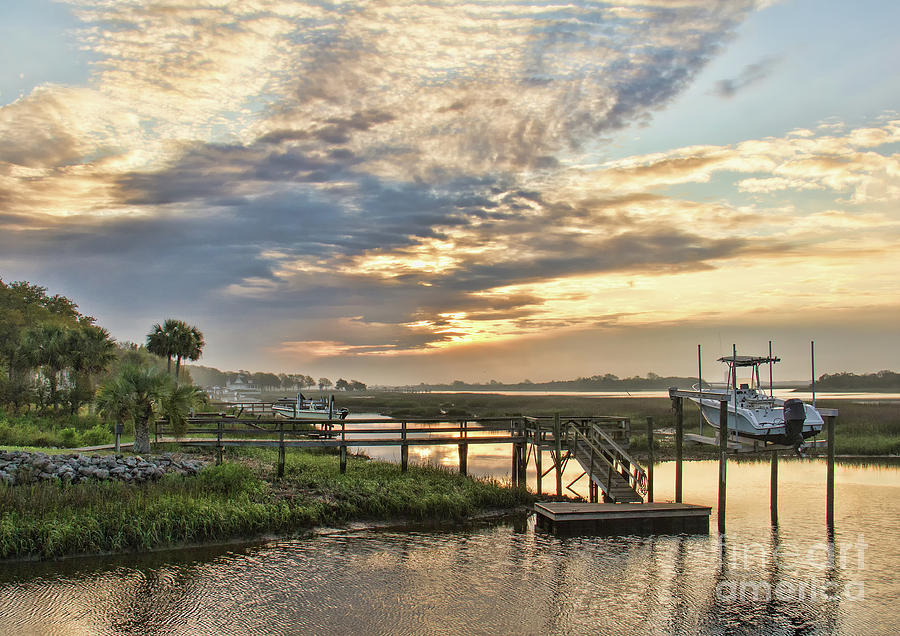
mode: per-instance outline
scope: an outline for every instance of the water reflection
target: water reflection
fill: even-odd
[[[343,530],[256,545],[219,547],[123,557],[66,560],[56,563],[5,564],[0,570],[0,633],[194,634],[317,633],[555,633],[892,633],[897,589],[893,577],[900,566],[896,504],[900,488],[900,470],[850,467],[838,482],[838,525],[834,537],[828,537],[815,495],[821,488],[819,471],[799,461],[783,464],[782,526],[773,530],[768,523],[768,500],[755,484],[768,466],[736,462],[729,470],[729,481],[739,485],[741,494],[729,495],[729,533],[725,536],[648,536],[559,538],[535,530],[533,520],[438,530],[429,529]],[[695,500],[714,495],[714,487],[703,487],[706,475],[715,476],[715,461],[688,464]]]

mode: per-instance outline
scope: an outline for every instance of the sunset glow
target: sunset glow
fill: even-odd
[[[733,343],[756,354],[772,339],[779,351],[797,354],[784,373],[803,377],[809,339],[821,342],[821,371],[896,369],[900,302],[900,85],[896,73],[898,7],[891,3],[727,0],[575,2],[370,3],[161,1],[39,0],[9,13],[0,28],[12,31],[42,21],[55,37],[6,40],[0,96],[0,279],[35,282],[74,299],[119,339],[140,341],[152,323],[175,315],[202,326],[208,343],[203,362],[212,366],[355,376],[374,385],[464,379],[538,380],[604,373],[693,373],[698,342],[714,357]]]

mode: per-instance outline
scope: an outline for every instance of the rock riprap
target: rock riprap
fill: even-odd
[[[39,452],[13,451],[0,451],[0,483],[15,485],[51,480],[75,483],[91,480],[116,480],[128,482],[141,482],[158,479],[169,472],[185,475],[195,475],[204,467],[204,461],[174,458],[170,453],[149,457],[114,455],[58,454],[52,455]]]

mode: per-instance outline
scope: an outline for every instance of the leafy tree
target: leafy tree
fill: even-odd
[[[336,389],[344,391],[349,389],[350,385],[347,381],[342,378],[341,378],[336,382],[335,387]]]
[[[325,377],[320,377],[318,380],[318,384],[319,390],[325,390],[334,385],[331,380]]]
[[[355,391],[364,391],[367,389],[367,385],[361,382],[356,380],[352,380],[349,385],[349,389]]]

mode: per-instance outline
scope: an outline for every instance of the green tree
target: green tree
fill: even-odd
[[[196,326],[192,326],[188,325],[182,321],[178,321],[179,323],[178,328],[176,332],[174,354],[176,358],[176,369],[175,373],[176,381],[180,376],[181,364],[183,359],[194,361],[198,360],[201,356],[205,341],[203,335]]]
[[[151,331],[147,336],[146,345],[147,350],[151,353],[167,360],[167,372],[171,373],[171,365],[173,354],[177,321],[173,319],[168,319],[161,325],[158,323],[154,324]]]
[[[333,386],[333,382],[329,379],[325,377],[320,377],[318,380],[318,387],[320,391],[324,390]]]
[[[155,367],[140,367],[124,365],[118,375],[101,387],[98,400],[101,413],[111,421],[119,422],[129,420],[133,421],[135,434],[134,451],[140,453],[150,453],[150,424],[159,416],[168,417],[174,428],[183,434],[190,409],[202,399],[203,395],[198,388],[188,385],[177,386],[170,375]]]
[[[68,332],[67,339],[67,345],[69,352],[69,360],[74,376],[74,385],[70,391],[70,406],[72,413],[76,412],[81,403],[92,400],[94,396],[94,376],[105,371],[116,357],[116,346],[106,330],[100,327],[92,325],[88,325]]]

